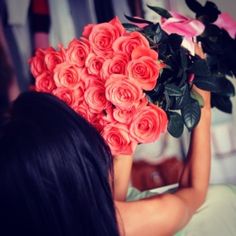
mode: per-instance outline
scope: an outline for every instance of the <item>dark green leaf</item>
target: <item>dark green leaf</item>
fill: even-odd
[[[207,60],[199,59],[195,61],[190,69],[195,75],[197,77],[204,77],[211,76],[211,73],[206,61]]]
[[[165,9],[159,7],[147,5],[148,9],[149,8],[161,16],[167,19],[173,16]]]
[[[169,96],[182,96],[183,94],[183,93],[179,87],[178,87],[174,84],[167,84],[165,87],[165,91],[167,92]]]
[[[179,50],[181,46],[183,39],[183,37],[177,34],[172,34],[168,36],[168,39],[171,46],[173,50]]]
[[[153,24],[152,22],[144,19],[132,17],[125,15],[126,18],[130,21],[136,23],[140,23]]]
[[[217,94],[212,94],[211,100],[211,104],[214,108],[215,107],[224,112],[229,113],[231,114],[232,112],[232,103],[229,97],[225,96],[221,96]]]
[[[169,120],[167,129],[168,131],[172,136],[177,138],[181,136],[183,132],[184,125],[183,120],[180,114],[176,112],[169,112],[171,111],[167,112]]]
[[[145,36],[147,36],[151,38],[154,44],[158,44],[165,36],[165,35],[164,31],[163,31],[158,23],[156,24],[151,24],[147,26],[146,25],[143,29],[143,34],[144,32]]]
[[[152,101],[154,102],[158,101],[161,97],[160,93],[161,94],[163,94],[164,89],[162,84],[160,83],[158,83],[158,84],[153,90],[149,91],[145,91],[145,92]]]
[[[186,84],[180,88],[182,92],[182,96],[180,96],[176,97],[175,102],[174,102],[172,107],[170,108],[172,109],[176,109],[174,110],[181,109],[185,106],[185,104],[189,103],[190,95],[190,93],[189,88],[187,84]]]
[[[167,92],[165,90],[164,94],[165,98],[165,110],[168,110],[170,108],[171,102],[170,98]]]
[[[200,119],[201,112],[200,107],[197,101],[193,99],[190,99],[191,102],[185,104],[185,105],[182,110],[181,108],[181,113],[183,117],[184,122],[186,126],[190,131],[196,126]]]
[[[181,64],[184,70],[186,70],[188,66],[188,56],[190,55],[187,55],[186,50],[185,51],[182,47],[180,51]]]
[[[182,77],[180,82],[180,86],[184,85],[185,84],[186,84],[188,76],[187,78],[187,74],[186,71],[183,71],[182,73]]]
[[[201,107],[205,106],[204,105],[204,101],[202,97],[199,93],[194,90],[191,90],[190,94],[191,96],[191,98],[196,99],[194,100],[198,101],[198,103],[200,106]]]
[[[139,31],[142,29],[137,26],[133,24],[127,23],[123,23],[124,28],[127,30],[131,32],[135,31]]]
[[[216,93],[227,96],[234,96],[235,94],[235,90],[233,84],[227,79],[223,77],[208,77],[206,78],[202,77],[198,77],[193,80],[193,82],[198,88]]]

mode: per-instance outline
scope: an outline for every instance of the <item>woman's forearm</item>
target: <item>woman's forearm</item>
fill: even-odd
[[[193,211],[202,203],[205,198],[207,192],[209,180],[210,171],[211,155],[211,140],[210,136],[211,118],[211,112],[210,108],[203,108],[201,113],[201,118],[196,128],[192,131],[190,145],[188,155],[187,154],[188,161],[185,166],[183,174],[180,180],[180,190],[178,194],[184,198],[187,190],[189,193],[195,200],[196,205],[193,205]],[[190,197],[188,201],[193,201]]]
[[[133,159],[132,156],[126,155],[120,155],[115,157],[114,158],[114,199],[120,201],[125,201],[127,193],[130,180],[131,171]]]

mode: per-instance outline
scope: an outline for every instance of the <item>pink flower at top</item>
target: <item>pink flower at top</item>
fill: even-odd
[[[167,19],[163,18],[162,18],[161,22],[161,26],[164,31],[169,34],[176,34],[180,35],[184,37],[183,46],[187,48],[193,55],[194,53],[194,45],[193,38],[203,33],[203,32],[205,28],[204,24],[202,23],[198,20],[187,17],[184,16],[176,12],[172,11],[169,13],[173,16]]]
[[[232,16],[225,12],[223,13],[222,13],[218,16],[217,20],[212,24],[214,24],[220,28],[221,28],[227,31],[232,38],[235,39],[236,37],[236,22],[233,18]]]

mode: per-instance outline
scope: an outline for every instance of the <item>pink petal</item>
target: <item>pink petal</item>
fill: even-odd
[[[227,14],[229,13],[224,12],[219,15],[217,19],[214,23],[214,24],[220,28],[225,29],[233,39],[236,37],[236,22],[231,15]]]

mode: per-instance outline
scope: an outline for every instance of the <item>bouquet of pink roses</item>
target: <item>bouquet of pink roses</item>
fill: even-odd
[[[147,143],[156,141],[161,133],[166,131],[167,125],[167,116],[164,110],[152,103],[147,99],[146,92],[153,90],[158,82],[159,73],[162,68],[162,64],[158,59],[158,53],[150,48],[148,40],[139,32],[127,32],[120,22],[118,18],[114,18],[111,22],[85,26],[83,36],[79,39],[73,39],[66,48],[60,45],[58,50],[51,48],[37,50],[34,57],[30,61],[31,71],[35,79],[35,87],[36,91],[45,92],[53,94],[64,101],[73,109],[81,115],[89,122],[96,127],[110,147],[113,155],[124,154],[131,154],[138,143]]]

